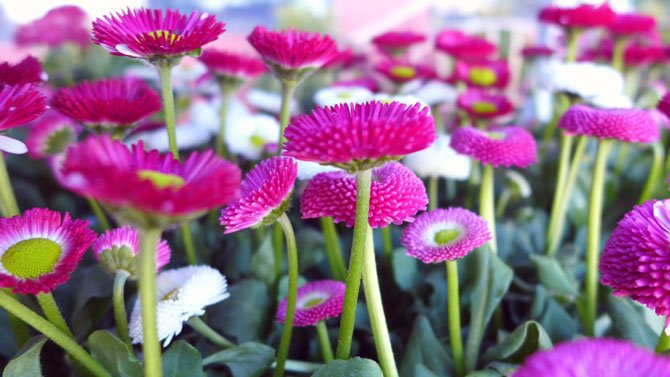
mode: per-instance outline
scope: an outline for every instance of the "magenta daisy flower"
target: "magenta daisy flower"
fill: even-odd
[[[306,283],[298,288],[296,306],[294,325],[300,327],[313,326],[324,320],[337,317],[341,314],[343,306],[345,289],[345,284],[339,281],[331,280],[322,280]],[[280,304],[277,310],[276,318],[280,323],[284,323],[286,317],[287,307],[287,298],[285,297]]]
[[[470,86],[485,88],[502,88],[506,87],[509,81],[510,75],[508,64],[506,60],[496,60],[494,61],[484,61],[473,63],[462,61],[458,61],[455,66],[454,73],[455,79],[463,82]]]
[[[622,14],[617,14],[613,21],[607,25],[607,29],[615,36],[631,36],[643,34],[651,32],[656,28],[656,19],[653,17],[648,15],[637,13],[626,13]]]
[[[215,49],[205,49],[199,59],[213,76],[219,79],[239,81],[246,81],[257,77],[268,71],[263,61],[257,58],[247,56],[242,54]]]
[[[372,39],[372,43],[378,47],[385,50],[399,48],[406,48],[423,42],[427,39],[424,34],[411,31],[390,31],[376,36]]]
[[[272,225],[278,217],[285,213],[290,203],[290,198],[297,175],[297,165],[292,158],[276,156],[257,164],[246,176],[241,186],[242,198],[223,209],[220,220],[225,229],[225,234],[260,225]]]
[[[567,28],[580,28],[580,29],[601,27],[609,25],[615,19],[616,15],[607,2],[600,5],[583,4],[572,8],[564,8],[551,5],[541,9],[539,15],[540,22],[551,24]]]
[[[46,104],[47,102],[46,97],[39,92],[32,84],[24,84],[15,86],[5,85],[0,85],[0,151],[18,154],[25,153],[28,149],[23,143],[15,139],[2,135],[2,132],[18,126],[23,125],[37,118],[45,112],[47,108]]]
[[[670,92],[666,92],[662,97],[657,105],[657,109],[667,117],[670,118]]]
[[[668,55],[663,46],[659,45],[653,45],[631,44],[626,47],[624,54],[624,62],[626,67],[636,67],[645,65],[660,64],[668,60]]]
[[[522,128],[514,126],[493,126],[487,131],[480,130],[472,127],[459,128],[452,136],[451,147],[459,153],[467,155],[484,164],[489,164],[495,167],[500,166],[510,167],[514,166],[525,168],[537,162],[536,143],[531,133]]]
[[[129,148],[119,141],[115,141],[106,135],[98,137],[92,136],[68,149],[62,172],[69,188],[84,196],[89,196],[108,206],[110,210],[127,222],[142,227],[168,226],[198,216],[210,210],[227,204],[237,197],[240,184],[240,171],[237,166],[216,156],[212,151],[193,152],[181,163],[169,154],[161,154],[157,151],[145,151],[141,142]]]
[[[361,55],[357,54],[350,48],[346,48],[338,51],[336,53],[331,59],[322,66],[323,69],[344,69],[348,68],[357,63],[365,61],[365,58]]]
[[[659,127],[653,117],[648,111],[637,109],[602,109],[594,108],[584,105],[574,105],[567,110],[559,121],[558,127],[563,129],[572,134],[583,135],[604,139],[614,139],[626,142],[652,143],[659,139]]]
[[[188,54],[199,53],[200,49],[205,45],[217,39],[225,30],[224,23],[217,21],[215,16],[194,11],[189,14],[183,14],[178,10],[168,9],[163,16],[163,10],[142,8],[136,9],[129,8],[122,12],[105,16],[94,21],[92,33],[94,42],[107,50],[113,55],[144,59],[153,63],[159,61],[175,61]]]
[[[46,45],[50,47],[58,47],[67,43],[73,43],[86,48],[90,43],[90,33],[88,29],[89,21],[87,14],[77,6],[68,5],[52,9],[47,12],[45,16],[26,25],[19,26],[15,33],[15,41],[19,46]]]
[[[406,249],[407,254],[418,259],[425,263],[434,263],[463,258],[470,252],[485,244],[491,237],[486,221],[474,213],[462,208],[450,208],[446,209],[438,209],[423,213],[404,229],[401,239],[401,243]]]
[[[147,84],[139,79],[129,78],[118,78],[114,79],[105,79],[89,82],[85,82],[71,87],[58,90],[51,100],[52,106],[61,113],[70,117],[96,132],[109,132],[116,136],[123,136],[139,122],[155,113],[161,109],[161,100],[158,94]]]
[[[36,123],[31,126],[26,142],[30,156],[37,159],[50,157],[64,152],[68,146],[76,141],[79,131],[79,127],[73,123],[71,119],[56,112],[49,112]]]
[[[606,376],[611,377],[670,377],[670,358],[656,354],[627,341],[611,339],[590,339],[586,338],[556,345],[553,349],[538,351],[527,358],[523,364],[512,373],[512,377],[568,377]]]
[[[10,288],[16,293],[37,295],[50,292],[68,280],[69,276],[76,267],[83,255],[96,238],[95,233],[88,228],[88,221],[72,220],[67,212],[63,217],[60,213],[45,209],[36,208],[25,212],[22,216],[16,216],[9,218],[0,218],[0,287]]]
[[[436,49],[449,55],[458,60],[475,61],[484,60],[489,58],[497,53],[497,46],[483,38],[477,36],[469,35],[457,30],[446,29],[437,34],[435,41],[435,45]]]
[[[532,46],[527,46],[523,48],[521,52],[523,57],[531,59],[536,58],[552,56],[555,52],[553,48],[543,45],[530,45]]]
[[[45,80],[46,75],[43,71],[39,60],[32,56],[28,56],[18,63],[13,65],[7,62],[0,64],[0,84],[7,85],[14,85],[39,83]]]
[[[471,117],[477,119],[491,119],[510,114],[514,109],[512,103],[508,100],[506,96],[482,91],[474,89],[470,89],[459,95],[457,99],[457,107],[465,112]]]
[[[436,137],[434,123],[428,108],[418,103],[412,106],[396,102],[384,103],[375,101],[359,104],[346,103],[330,107],[318,107],[309,115],[301,115],[294,118],[285,131],[287,142],[284,147],[285,155],[306,161],[311,161],[343,168],[353,172],[379,166],[390,160],[397,160],[406,155],[426,148],[431,145]]]
[[[423,65],[391,61],[387,60],[375,65],[375,70],[383,75],[390,80],[397,84],[401,84],[410,81],[419,79],[422,80],[428,79],[434,76],[435,72],[431,67]]]
[[[104,233],[93,243],[92,248],[94,254],[96,258],[100,263],[109,273],[114,274],[119,270],[127,271],[132,279],[136,279],[136,265],[135,256],[137,256],[140,250],[139,245],[139,234],[137,230],[129,226],[122,226],[124,227],[109,230]],[[156,269],[159,270],[170,262],[171,252],[169,245],[166,240],[160,240],[157,246],[156,257]]]
[[[372,228],[383,228],[391,223],[399,225],[405,222],[411,222],[418,211],[425,210],[428,203],[425,187],[420,179],[412,172],[400,163],[390,162],[380,167],[373,169],[370,200],[369,223]],[[301,197],[301,211],[303,219],[326,217],[332,217],[336,223],[344,222],[348,228],[355,224],[355,215],[357,191],[356,176],[345,172],[328,172],[318,174],[310,180]]]

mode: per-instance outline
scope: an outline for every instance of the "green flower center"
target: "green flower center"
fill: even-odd
[[[460,232],[458,230],[454,229],[443,229],[435,234],[434,239],[434,240],[437,244],[441,246],[449,243],[453,241],[459,237],[460,236]]]
[[[57,130],[53,133],[47,138],[45,148],[43,152],[49,155],[54,155],[63,152],[71,143],[75,141],[76,136],[72,130],[68,127],[61,129]]]
[[[416,75],[416,70],[414,67],[408,66],[394,66],[396,67],[392,67],[390,71],[392,75],[403,79],[410,79],[415,77]]]
[[[482,86],[488,86],[492,85],[497,82],[497,77],[496,73],[492,69],[486,68],[472,68],[469,73],[469,78],[472,83]]]
[[[326,299],[327,298],[321,297],[313,297],[306,301],[302,306],[303,309],[309,309],[319,305],[323,303]]]
[[[182,36],[174,33],[168,30],[158,30],[147,33],[149,36],[155,40],[157,40],[161,39],[171,45],[171,44],[182,39]]]
[[[266,140],[262,137],[259,135],[254,134],[254,135],[251,136],[250,139],[251,144],[255,147],[260,148],[264,147],[266,143]]]
[[[34,279],[44,275],[53,271],[57,263],[62,252],[61,246],[57,243],[51,240],[43,238],[34,238],[21,241],[11,246],[1,257],[2,264],[7,271],[13,275],[21,279]]]
[[[176,301],[178,298],[180,291],[180,289],[179,288],[175,288],[166,294],[160,301],[165,301],[169,300]]]
[[[487,132],[488,137],[494,140],[502,140],[505,138],[505,134],[501,132],[489,131],[491,132]]]
[[[494,113],[498,110],[495,104],[487,101],[475,101],[471,106],[473,110],[475,113],[486,114]]]
[[[348,99],[352,97],[351,93],[345,92],[341,93],[337,96],[340,99]]]
[[[185,182],[182,177],[174,174],[164,173],[151,170],[141,170],[137,172],[139,178],[143,180],[148,180],[152,182],[156,187],[160,189],[168,188],[173,188],[178,189],[184,186]]]

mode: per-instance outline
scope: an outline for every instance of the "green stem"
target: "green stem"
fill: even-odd
[[[161,360],[161,350],[158,337],[156,314],[157,299],[156,294],[156,255],[157,245],[161,235],[162,231],[159,227],[140,230],[140,254],[137,259],[137,269],[139,272],[139,293],[143,334],[143,348],[145,364],[145,377],[162,377]]]
[[[132,350],[132,344],[129,337],[127,317],[124,294],[126,282],[130,275],[126,270],[116,270],[113,288],[113,306],[115,319],[117,327],[117,333],[120,339]]]
[[[493,166],[488,164],[483,164],[482,173],[482,177],[480,189],[480,216],[487,222],[491,235],[491,239],[487,242],[492,252],[497,253],[496,231],[495,227],[494,182],[494,173]]]
[[[555,255],[558,249],[565,226],[565,221],[567,217],[567,211],[571,197],[581,165],[584,153],[589,140],[586,136],[580,136],[577,143],[573,157],[568,170],[567,176],[562,184],[557,183],[557,191],[555,195],[551,213],[547,236],[546,254],[550,256]],[[565,135],[573,139],[575,137]],[[560,197],[557,201],[556,197]]]
[[[324,321],[319,321],[316,326],[318,338],[324,361],[326,363],[332,362],[334,358],[332,348],[330,341],[327,327]]]
[[[100,228],[103,232],[110,229],[110,224],[104,212],[98,202],[94,198],[86,197],[87,201],[97,220]]]
[[[15,298],[3,290],[0,290],[0,306],[13,315],[20,318],[32,327],[43,334],[66,351],[70,355],[95,376],[112,377],[109,373],[95,360],[74,340],[48,321],[21,303]]]
[[[282,92],[281,108],[280,117],[280,129],[279,142],[278,155],[282,152],[284,143],[286,140],[284,136],[284,132],[290,120],[290,104],[295,90],[297,86],[297,83],[289,81],[281,80]]]
[[[36,296],[38,302],[45,316],[45,318],[55,326],[63,333],[73,338],[73,335],[61,313],[61,312],[51,292],[47,293],[41,293]]]
[[[447,276],[448,302],[448,319],[450,342],[456,373],[456,377],[463,377],[465,374],[465,363],[463,351],[463,344],[461,334],[459,287],[458,268],[456,260],[448,260],[446,263]]]
[[[369,214],[371,181],[372,175],[372,169],[357,172],[357,191],[356,214],[351,251],[349,269],[346,280],[346,286],[336,356],[339,359],[349,359],[354,327],[355,319],[365,252],[366,242],[366,236],[369,226],[368,218]]]
[[[166,64],[159,64],[156,66],[159,73],[161,84],[161,93],[162,95],[166,126],[168,134],[169,147],[172,154],[175,159],[179,160],[179,154],[176,137],[176,120],[174,102],[174,95],[171,81],[172,69],[172,65],[168,63]]]
[[[191,265],[197,265],[197,258],[196,254],[191,230],[188,222],[186,222],[181,225],[181,229],[184,246],[187,262]]]
[[[372,230],[368,225],[367,229],[362,278],[363,278],[364,292],[375,345],[378,356],[380,366],[385,377],[398,377],[398,373],[391,344],[382,301],[376,264]]]
[[[10,217],[15,216],[20,214],[19,208],[11,184],[8,172],[4,158],[4,154],[0,153],[0,200],[2,201],[4,210],[2,215],[5,217]]]
[[[658,353],[662,353],[667,350],[670,349],[670,336],[669,336],[665,333],[665,329],[662,329],[659,338],[658,342],[656,346],[655,351]]]
[[[428,177],[428,190],[429,202],[428,209],[433,210],[437,208],[439,203],[439,195],[438,191],[439,185],[439,178],[435,176]]]
[[[566,58],[566,62],[572,62],[576,61],[577,57],[578,49],[579,46],[578,41],[581,34],[581,30],[573,28],[567,29],[567,43]]]
[[[346,265],[343,258],[340,244],[335,225],[331,217],[321,217],[320,221],[324,237],[326,253],[331,272],[331,273],[336,280],[344,281],[346,278]]]
[[[440,112],[440,104],[435,105],[431,106],[431,113],[434,119],[435,126],[437,134],[442,134],[446,132],[445,125],[442,119]]]
[[[190,318],[186,323],[195,330],[213,343],[223,348],[231,348],[236,346],[236,344],[230,341],[221,335],[204,322],[200,317],[194,316]]]
[[[627,38],[617,37],[615,40],[613,49],[612,60],[611,64],[613,68],[622,73],[624,73],[625,66],[624,55],[626,46]]]
[[[650,199],[654,196],[657,183],[662,180],[661,178],[663,173],[664,155],[664,150],[661,142],[657,142],[651,145],[653,156],[653,161],[646,181],[637,204],[641,204]]]
[[[615,175],[620,176],[624,170],[626,164],[629,160],[630,147],[631,147],[629,143],[618,143],[618,150],[616,154],[615,152],[616,158],[614,168],[613,170]]]
[[[277,366],[274,372],[274,377],[279,377],[284,375],[285,364],[288,354],[291,338],[294,320],[296,305],[299,273],[298,264],[298,258],[296,241],[293,229],[289,219],[286,214],[282,214],[277,220],[283,231],[286,239],[289,279],[288,284],[287,307],[283,330],[277,354]]]
[[[391,228],[390,224],[381,229],[383,247],[385,260],[391,266],[393,248],[392,241]]]
[[[282,273],[282,257],[284,246],[284,237],[282,231],[281,225],[275,224],[273,227],[272,239],[273,249],[274,269],[275,275],[275,282],[278,283],[281,277]]]
[[[502,218],[509,203],[511,196],[512,195],[510,190],[506,188],[502,193],[498,199],[496,206],[496,210],[495,213],[496,219],[500,219]]]
[[[219,128],[216,139],[216,153],[223,158],[227,158],[228,154],[225,142],[225,136],[226,120],[229,107],[233,92],[232,90],[226,88],[226,85],[221,85],[221,105],[219,114],[220,118],[220,123]]]
[[[586,336],[593,336],[596,316],[598,280],[598,265],[600,242],[600,237],[602,216],[603,194],[604,190],[607,159],[614,141],[607,139],[601,139],[599,143],[593,170],[593,175],[589,200],[587,238],[585,282],[585,297],[586,301],[584,317],[584,327]]]

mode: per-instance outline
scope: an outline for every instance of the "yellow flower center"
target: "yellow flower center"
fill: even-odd
[[[161,189],[168,188],[168,187],[178,189],[184,186],[185,182],[183,178],[177,175],[173,174],[159,172],[151,170],[141,170],[137,172],[139,178],[143,180],[148,180],[152,182],[157,188]]]
[[[266,140],[262,137],[258,135],[255,134],[251,136],[250,139],[251,144],[255,147],[260,148],[264,147],[266,143]]]
[[[417,72],[415,68],[410,66],[394,66],[396,67],[392,67],[390,71],[393,76],[399,77],[405,79],[410,79],[415,77]]]
[[[43,238],[34,238],[21,241],[13,245],[2,255],[1,259],[3,267],[11,274],[21,279],[34,279],[44,275],[53,271],[57,263],[62,252],[61,246],[57,243],[51,240]]]
[[[475,113],[486,114],[495,113],[497,109],[496,105],[493,103],[486,101],[476,101],[478,102],[474,102],[471,106],[473,110]]]
[[[472,68],[469,73],[469,78],[471,82],[477,85],[484,86],[490,86],[496,83],[497,79],[497,75],[496,75],[495,71],[489,68]]]
[[[313,297],[308,300],[302,305],[302,309],[309,309],[319,305],[323,303],[326,299],[323,297]]]
[[[460,236],[460,232],[458,230],[454,229],[445,229],[436,233],[434,237],[434,241],[439,245],[441,246],[449,243],[453,241],[459,237]]]
[[[178,298],[180,291],[180,289],[179,288],[175,288],[166,294],[160,301],[168,301],[166,300],[176,301]]]
[[[171,45],[172,44],[182,39],[182,36],[174,33],[168,30],[158,30],[147,33],[149,36],[155,40],[162,40]]]

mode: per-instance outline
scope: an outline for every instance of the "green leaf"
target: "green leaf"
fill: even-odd
[[[549,336],[539,323],[535,321],[527,321],[518,327],[502,342],[488,349],[482,357],[483,363],[488,363],[494,361],[507,361],[515,363],[521,363],[529,355],[540,349],[547,349],[552,347],[552,343]]]
[[[612,331],[615,336],[632,341],[648,348],[654,348],[658,339],[658,335],[653,330],[645,320],[643,315],[630,300],[619,298],[612,295],[607,295],[607,309],[612,321]]]
[[[218,364],[222,364],[228,367],[233,377],[259,377],[270,367],[274,360],[275,349],[263,344],[250,342],[210,355],[203,360],[203,365]]]
[[[321,231],[313,228],[301,228],[296,234],[296,241],[299,248],[299,268],[301,273],[322,262],[326,257],[324,236]]]
[[[253,275],[264,282],[269,285],[273,284],[275,279],[274,262],[272,239],[272,234],[271,232],[265,236],[258,249],[253,255],[251,259],[251,271]]]
[[[3,377],[24,377],[28,376],[33,377],[41,377],[43,376],[41,368],[40,355],[42,349],[47,339],[41,336],[32,339],[23,347],[18,356],[13,359],[8,363],[3,372]]]
[[[205,374],[203,370],[203,361],[200,352],[188,343],[180,340],[173,344],[162,357],[161,363],[164,377],[180,377],[184,376],[195,377],[205,377]]]
[[[569,314],[564,308],[553,299],[548,299],[546,308],[539,321],[543,327],[550,336],[550,338],[556,342],[572,339],[577,332],[577,323],[574,317]]]
[[[467,275],[472,277],[471,285],[467,287],[466,291],[469,295],[471,308],[470,323],[465,349],[466,369],[471,370],[475,369],[480,347],[485,331],[494,311],[509,288],[514,274],[511,268],[490,251],[488,247],[482,247],[472,252],[464,259]]]
[[[453,363],[449,355],[442,344],[435,335],[427,318],[421,315],[416,318],[413,327],[412,332],[407,345],[404,356],[400,365],[400,375],[405,376],[410,376],[414,375],[416,365],[422,364],[429,370],[439,376],[451,375],[453,371]]]
[[[143,377],[143,368],[141,363],[126,345],[125,343],[107,331],[100,330],[91,334],[88,339],[89,347],[94,358],[114,377],[130,377],[134,376]]]
[[[9,359],[19,351],[19,348],[16,342],[14,334],[6,311],[0,309],[0,343],[3,347],[0,347],[0,356]]]
[[[326,365],[319,368],[311,377],[383,377],[381,369],[374,361],[367,359],[357,357],[347,360],[336,360],[331,362]]]
[[[265,322],[268,317],[270,301],[270,295],[267,285],[261,281],[254,279],[247,279],[239,282],[230,287],[230,297],[219,304],[212,306],[208,311],[208,315],[213,326],[225,334],[235,337],[238,342],[243,342],[255,340],[260,338],[263,331]]]
[[[467,374],[466,377],[504,377],[504,375],[498,371],[489,369],[484,369],[486,370],[475,371]]]
[[[440,377],[434,373],[425,366],[423,364],[420,364],[416,365],[415,370],[413,376],[416,377]]]
[[[577,284],[564,270],[556,259],[550,257],[539,255],[531,255],[530,258],[536,268],[539,279],[542,284],[550,290],[562,295],[574,296],[578,295]]]
[[[407,255],[404,249],[400,248],[395,250],[392,255],[392,262],[393,274],[395,281],[402,290],[411,292],[415,291],[419,282],[418,267],[417,260]]]

